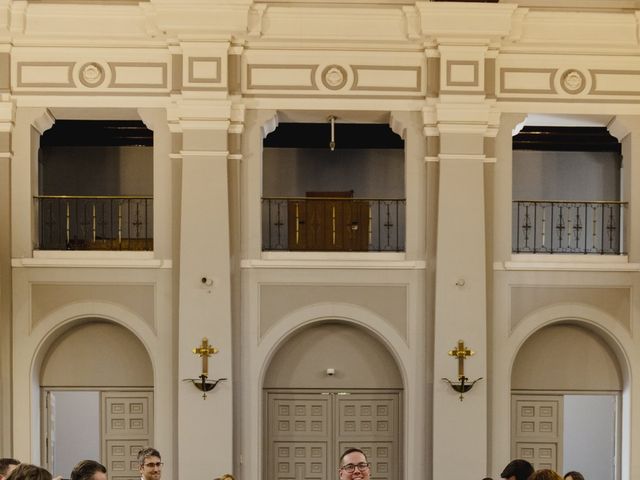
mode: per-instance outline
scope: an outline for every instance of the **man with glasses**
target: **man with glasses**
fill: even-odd
[[[159,451],[151,447],[146,447],[139,451],[137,457],[141,476],[141,480],[160,480],[161,476],[163,463]]]
[[[340,480],[348,480],[355,479],[370,480],[370,464],[367,460],[366,456],[363,451],[357,448],[349,448],[344,452],[340,458],[339,476]]]

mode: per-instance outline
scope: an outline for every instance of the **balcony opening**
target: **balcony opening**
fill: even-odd
[[[38,157],[38,194],[35,199],[37,216],[39,250],[153,250],[153,133],[140,121],[57,120],[53,127],[42,135]]]
[[[262,251],[377,251],[400,252],[405,250],[405,220],[404,141],[385,124],[336,123],[334,127],[335,149],[330,149],[331,125],[327,123],[280,123],[277,129],[263,140]]]
[[[622,201],[621,182],[622,165],[621,144],[602,126],[539,126],[527,125],[513,139],[513,219],[512,244],[514,253],[611,254],[623,254],[623,225],[626,203]]]

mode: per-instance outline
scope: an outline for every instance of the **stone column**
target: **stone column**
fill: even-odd
[[[638,161],[634,157],[640,157],[640,116],[616,116],[615,118],[607,127],[610,133],[618,139],[622,146],[621,200],[627,203],[622,220],[623,235],[621,249],[628,254],[629,263],[640,263],[640,219],[635,215],[630,214],[634,205],[640,204],[640,169],[637,165]]]
[[[484,151],[484,139],[487,128],[488,107],[481,105],[456,105],[438,105],[437,114],[440,140],[439,169],[438,221],[435,286],[433,472],[433,478],[471,478],[485,475],[487,461],[487,367],[487,318],[485,218]],[[458,339],[476,353],[464,363],[464,374],[471,381],[483,377],[461,401],[458,394],[441,378],[457,380],[458,368],[457,360],[447,353],[457,346]],[[460,461],[459,452],[465,452],[465,461]],[[471,121],[484,117],[485,123]]]
[[[11,367],[12,331],[11,327],[12,317],[12,300],[11,251],[11,221],[10,200],[11,184],[10,177],[12,156],[11,143],[14,115],[14,103],[9,99],[0,102],[0,391],[4,392],[0,399],[0,452],[12,452],[11,431]],[[0,71],[8,67],[9,56],[0,55]],[[0,77],[0,92],[7,86]]]
[[[182,64],[175,75],[180,78],[180,91],[175,93],[175,105],[168,114],[173,138],[172,157],[180,165],[179,246],[177,255],[179,274],[177,333],[178,385],[178,439],[178,478],[212,478],[233,472],[232,292],[231,239],[229,190],[230,174],[229,166],[230,148],[236,150],[242,120],[228,97],[228,59],[229,41],[204,40],[181,42],[173,57]],[[219,352],[208,359],[208,379],[226,378],[203,398],[203,393],[186,379],[197,378],[202,372],[202,359],[191,351],[202,343],[204,337]]]
[[[230,104],[226,102],[202,101],[192,104],[184,103],[178,108],[182,145],[180,152],[181,162],[181,190],[179,268],[178,372],[178,466],[179,478],[205,478],[232,472],[233,410],[232,380],[230,231],[227,156],[227,134],[230,122]],[[220,351],[209,358],[209,379],[228,378],[203,398],[203,392],[183,379],[198,378],[202,371],[202,360],[191,351],[205,339]]]

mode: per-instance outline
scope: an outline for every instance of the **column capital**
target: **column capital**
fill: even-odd
[[[617,138],[620,141],[631,133],[640,133],[640,115],[618,115],[612,119],[606,127],[610,134]]]

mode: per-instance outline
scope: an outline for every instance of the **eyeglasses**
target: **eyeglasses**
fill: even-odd
[[[349,463],[339,468],[343,470],[348,473],[353,473],[357,467],[359,471],[367,471],[370,467],[370,463],[368,462],[361,462],[357,464],[355,464]]]
[[[157,462],[155,463],[146,463],[145,462],[144,467],[153,468],[163,468],[161,467],[165,464],[162,462]]]

